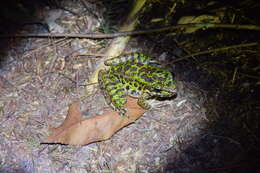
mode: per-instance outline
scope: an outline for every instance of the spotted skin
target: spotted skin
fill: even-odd
[[[176,95],[176,84],[170,71],[160,67],[158,63],[152,58],[141,53],[133,53],[122,56],[113,58],[105,61],[105,65],[110,66],[108,70],[99,70],[98,81],[99,85],[103,93],[107,103],[109,105],[122,116],[126,115],[128,111],[124,108],[126,101],[126,96],[130,96],[138,99],[138,103],[142,108],[146,109],[150,109],[150,105],[149,105],[144,101],[152,97],[170,97]]]

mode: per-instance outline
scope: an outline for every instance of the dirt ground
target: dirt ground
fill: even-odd
[[[68,110],[68,105],[86,95],[86,82],[94,71],[111,39],[27,38],[12,38],[6,39],[0,38],[0,56],[1,60],[0,79],[0,173],[77,173],[102,172],[134,172],[139,173],[182,172],[216,172],[220,173],[247,172],[259,172],[260,155],[259,150],[259,72],[260,51],[259,40],[260,36],[259,31],[212,29],[176,35],[169,33],[136,36],[131,38],[125,52],[143,52],[157,58],[166,68],[173,72],[178,86],[178,94],[175,99],[165,100],[151,100],[153,107],[134,123],[122,129],[106,141],[102,141],[81,146],[54,144],[42,144],[41,141],[49,135],[49,126],[58,127],[64,120]],[[1,10],[0,35],[20,33],[86,33],[90,32],[105,33],[116,32],[120,19],[127,14],[125,9],[130,9],[130,1],[79,1],[44,1],[38,4],[21,2],[8,4],[0,8],[5,9],[9,8],[9,12]],[[182,16],[194,16],[207,15],[206,19],[210,20],[209,16],[221,16],[221,22],[230,23],[259,25],[260,21],[255,14],[260,8],[258,1],[247,1],[236,4],[212,1],[196,2],[151,1],[145,7],[145,11],[140,18],[138,29],[158,28],[167,25],[175,25]],[[82,100],[80,109],[84,117],[89,117],[100,114],[109,109],[97,84],[95,92]],[[232,45],[240,45],[234,48],[225,48]],[[209,51],[222,47],[221,51]],[[197,56],[193,54],[203,52]],[[27,10],[34,7],[33,11]],[[15,15],[10,17],[8,13]],[[42,20],[44,24],[37,22]]]

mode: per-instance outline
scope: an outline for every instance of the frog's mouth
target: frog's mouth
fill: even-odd
[[[177,92],[177,88],[170,88],[160,87],[156,87],[155,89],[155,93],[157,90],[158,92],[162,90],[165,91],[172,93],[173,93],[174,96]]]
[[[150,95],[149,99],[164,100],[168,100],[173,99],[177,97],[177,89],[175,88],[176,89],[170,88],[163,88],[157,87],[159,88],[153,88],[152,93],[154,94]],[[162,91],[164,91],[168,93],[167,95],[165,94],[166,93],[162,94]]]
[[[167,96],[163,95],[165,96],[155,95],[151,96],[147,99],[154,99],[159,101],[172,100],[176,98],[177,97],[177,93],[173,93],[172,95]]]

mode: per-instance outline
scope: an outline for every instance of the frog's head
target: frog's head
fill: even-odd
[[[177,91],[177,87],[176,82],[173,77],[173,74],[171,72],[167,71],[161,71],[161,73],[159,73],[156,75],[157,80],[156,85],[153,86],[155,90],[154,92],[158,94],[155,95],[159,95],[165,97],[170,97],[176,95]]]

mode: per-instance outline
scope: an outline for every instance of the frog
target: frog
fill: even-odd
[[[145,110],[149,110],[152,106],[145,102],[152,98],[170,98],[176,95],[176,90],[177,88],[176,83],[171,72],[160,65],[156,59],[143,53],[137,52],[126,54],[109,59],[105,60],[104,63],[109,68],[100,70],[98,74],[98,83],[101,90],[105,98],[107,104],[110,105],[113,110],[117,112],[122,116],[127,116],[127,110],[125,107],[127,100],[127,96],[129,96],[138,99],[137,104]]]

